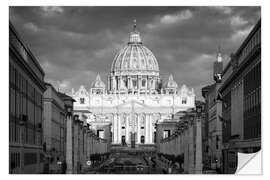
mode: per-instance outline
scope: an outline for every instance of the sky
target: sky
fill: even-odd
[[[88,90],[99,72],[102,79],[106,84],[114,56],[120,50],[127,44],[130,33],[133,27],[133,20],[136,19],[137,23],[137,28],[141,35],[144,45],[153,52],[159,64],[160,74],[165,81],[171,73],[180,88],[184,84],[190,88],[194,88],[197,100],[202,100],[201,92],[201,88],[209,84],[213,83],[212,72],[213,63],[216,59],[218,48],[220,45],[224,63],[224,67],[228,63],[230,54],[236,52],[243,41],[247,36],[261,16],[261,11],[260,7],[216,7],[212,6],[194,7],[111,7],[68,7],[45,6],[41,7],[10,7],[9,12],[10,21],[14,26],[37,59],[44,70],[45,74],[45,80],[53,84],[56,88],[64,92],[69,93],[72,89],[77,90],[83,84]]]

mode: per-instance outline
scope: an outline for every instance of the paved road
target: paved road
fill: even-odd
[[[98,168],[94,170],[93,170],[85,173],[110,174],[163,174],[164,170],[154,165],[153,161],[151,161],[151,160],[147,154],[124,153],[113,153],[110,158]]]

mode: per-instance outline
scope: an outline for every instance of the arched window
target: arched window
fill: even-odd
[[[84,104],[85,102],[85,98],[80,98],[80,104]]]

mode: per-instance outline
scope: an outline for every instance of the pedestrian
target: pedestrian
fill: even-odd
[[[65,160],[62,165],[62,174],[66,174],[67,165]]]
[[[168,174],[171,174],[172,172],[172,168],[170,166],[168,169]]]

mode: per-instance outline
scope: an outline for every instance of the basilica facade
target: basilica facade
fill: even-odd
[[[98,74],[95,80],[88,91],[83,85],[76,91],[72,90],[71,96],[77,101],[74,104],[74,109],[79,112],[83,113],[87,116],[93,130],[95,130],[99,137],[105,138],[104,127],[109,127],[112,144],[138,145],[149,144],[154,144],[156,140],[156,128],[155,124],[164,121],[170,121],[175,113],[191,108],[195,108],[195,97],[194,90],[189,88],[185,85],[179,87],[171,74],[165,82],[161,81],[158,62],[154,55],[143,43],[140,34],[136,28],[136,24],[134,24],[133,31],[130,33],[129,40],[125,47],[116,54],[111,65],[111,70],[108,76],[107,87]]]

